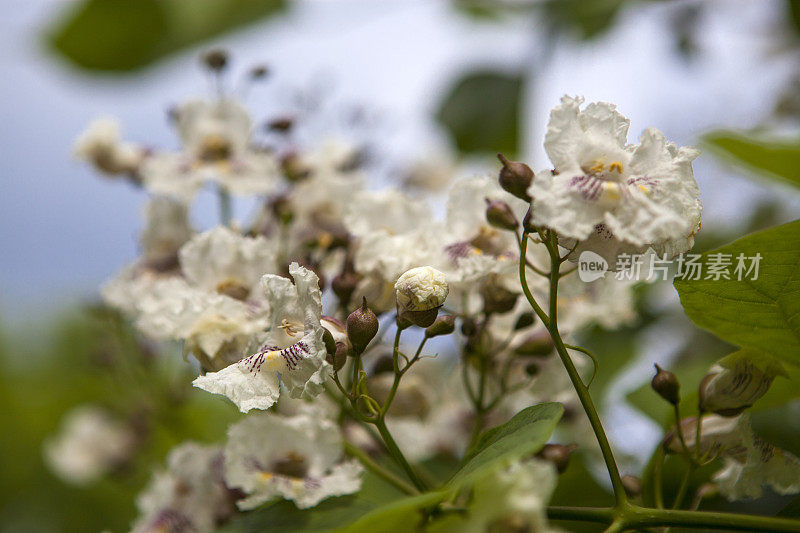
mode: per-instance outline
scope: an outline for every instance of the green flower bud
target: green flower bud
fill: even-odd
[[[490,225],[505,230],[514,231],[519,226],[519,222],[509,205],[502,201],[493,201],[486,198],[485,200],[487,205],[486,214],[486,218]]]
[[[673,373],[663,370],[658,364],[654,364],[657,371],[651,382],[652,388],[663,398],[672,404],[677,405],[680,400],[680,385],[676,377]]]
[[[498,159],[502,162],[503,166],[499,174],[499,183],[504,190],[517,197],[527,202],[531,202],[531,198],[526,191],[531,185],[535,174],[529,166],[521,162],[510,161],[502,154],[498,154]]]
[[[426,329],[425,333],[426,337],[431,338],[438,336],[452,334],[455,328],[455,317],[452,315],[443,315],[436,318],[433,324]]]
[[[366,296],[362,301],[362,306],[354,311],[347,317],[346,324],[346,328],[347,336],[356,354],[360,354],[365,350],[370,341],[374,338],[378,331],[379,325],[376,315],[367,305]]]

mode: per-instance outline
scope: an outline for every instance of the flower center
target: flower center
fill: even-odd
[[[245,301],[250,293],[250,287],[240,280],[235,278],[227,278],[216,285],[216,291],[217,293],[226,295],[236,300]]]
[[[294,323],[284,318],[281,323],[278,328],[283,330],[286,335],[290,337],[294,337],[303,332],[304,327],[300,324]]]
[[[230,142],[220,135],[210,135],[204,138],[201,144],[198,156],[200,160],[210,163],[217,162],[230,159],[232,152],[232,148]]]
[[[308,470],[308,462],[306,457],[294,452],[289,452],[285,457],[275,460],[270,466],[269,470],[272,474],[294,478],[302,478],[306,477]]]

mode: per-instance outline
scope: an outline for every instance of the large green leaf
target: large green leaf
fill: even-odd
[[[451,488],[458,488],[495,469],[500,468],[523,457],[537,452],[546,444],[563,412],[563,406],[558,403],[544,403],[523,409],[507,422],[484,432],[474,446],[467,452],[462,465],[448,484]]]
[[[685,311],[694,323],[731,343],[763,352],[791,364],[800,365],[800,220],[752,234],[720,248],[701,254],[702,280],[676,279],[674,283]],[[730,279],[705,279],[709,270],[708,264],[714,260],[714,254],[731,254]],[[733,272],[740,253],[747,257],[761,256],[757,279],[750,279],[753,275],[743,275],[740,281]]]
[[[84,0],[73,9],[48,32],[48,42],[57,51],[75,64],[85,69],[103,71],[127,71],[145,66],[171,53],[229,30],[277,13],[286,6],[285,0]]]
[[[714,153],[721,157],[743,166],[756,173],[800,187],[800,140],[785,140],[767,139],[732,131],[721,130],[708,133],[702,137],[703,144]]]
[[[519,151],[519,120],[521,95],[524,84],[522,74],[490,71],[470,72],[456,82],[442,101],[436,115],[437,119],[448,131],[459,150],[464,153],[505,153],[510,157]]]

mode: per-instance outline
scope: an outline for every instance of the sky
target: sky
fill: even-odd
[[[533,51],[540,51],[544,22],[514,21],[503,24],[480,24],[455,13],[448,2],[414,1],[381,2],[363,1],[299,1],[285,15],[209,42],[232,52],[235,72],[263,62],[274,72],[268,83],[250,88],[246,102],[257,117],[269,117],[289,107],[291,91],[316,85],[338,102],[364,102],[381,115],[380,146],[395,159],[412,158],[448,147],[448,140],[430,117],[446,89],[458,75],[481,65],[530,69],[534,80],[525,100],[526,160],[536,169],[548,165],[541,144],[548,112],[563,94],[581,94],[589,100],[613,101],[631,121],[631,141],[647,126],[656,126],[677,144],[694,144],[700,133],[714,127],[750,128],[760,123],[791,73],[790,58],[775,52],[773,35],[784,3],[735,0],[713,3],[701,22],[699,57],[689,64],[677,57],[666,20],[681,2],[633,4],[610,34],[588,46],[564,38],[556,43],[547,62],[526,66]],[[100,178],[71,157],[71,142],[92,118],[106,114],[120,118],[126,139],[161,147],[173,147],[177,142],[165,119],[167,108],[189,96],[206,94],[210,87],[197,62],[197,49],[187,50],[137,75],[118,78],[90,76],[76,72],[44,49],[40,35],[66,5],[59,0],[10,0],[0,24],[0,251],[0,316],[12,320],[43,314],[73,301],[92,297],[101,283],[134,258],[144,195],[131,187]],[[755,184],[705,155],[696,161],[695,170],[705,203],[704,224],[738,225],[758,198],[783,198],[789,212],[800,213],[800,200],[779,187]],[[337,135],[335,120],[315,124],[318,136]]]

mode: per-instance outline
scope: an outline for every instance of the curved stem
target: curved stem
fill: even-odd
[[[524,261],[527,249],[527,232],[524,232],[520,245],[520,276],[525,294],[534,310],[546,325],[562,363],[566,369],[573,386],[586,413],[599,445],[611,480],[617,506],[625,505],[627,498],[618,468],[611,447],[588,389],[583,382],[566,348],[558,330],[557,313],[558,281],[559,277],[558,271],[561,260],[555,234],[549,234],[547,239],[543,239],[548,249],[551,260],[551,270],[549,304],[550,317],[546,317],[540,306],[536,303],[527,286],[525,278],[525,266]]]
[[[682,477],[678,492],[673,503],[673,509],[680,509],[688,490],[692,474],[694,470],[694,463],[690,462],[687,466]]]
[[[391,484],[403,492],[409,495],[414,495],[419,492],[411,485],[396,476],[391,472],[377,463],[365,452],[356,446],[349,442],[345,441],[344,446],[346,453],[358,459],[362,464],[366,468],[378,476]]]
[[[373,422],[377,428],[387,450],[392,457],[405,472],[416,488],[421,492],[427,491],[427,486],[416,473],[406,459],[391,435],[382,417]]]

